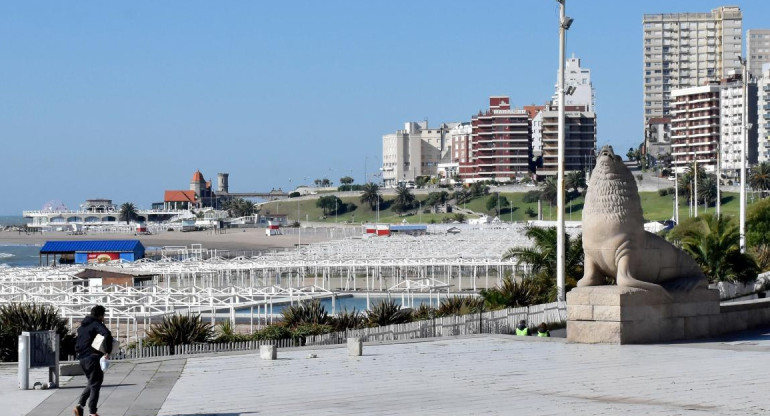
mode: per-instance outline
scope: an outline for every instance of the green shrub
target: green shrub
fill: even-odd
[[[309,336],[320,335],[330,333],[334,331],[333,327],[329,325],[309,324],[301,325],[294,328],[291,332],[291,337],[297,341],[298,341],[300,346],[305,346],[305,337]]]
[[[530,190],[523,195],[522,200],[525,203],[537,203],[538,199],[539,201],[541,196],[541,191],[537,190]]]
[[[18,338],[22,332],[30,331],[55,330],[60,336],[60,359],[66,359],[68,355],[74,355],[74,335],[70,333],[67,327],[67,320],[60,317],[56,308],[47,304],[21,303],[0,304],[0,361],[18,361]]]
[[[668,189],[659,189],[658,192],[659,196],[664,196],[668,195]]]
[[[254,333],[253,338],[256,340],[278,340],[290,338],[292,336],[292,332],[284,326],[279,324],[273,324],[266,327],[261,330]]]
[[[537,214],[532,207],[528,207],[525,211],[525,214],[530,218],[534,218]]]
[[[211,339],[213,330],[210,323],[203,321],[200,314],[189,314],[185,315],[177,314],[163,317],[162,321],[151,325],[146,334],[147,345],[159,345],[172,347],[172,352],[174,347],[178,345],[185,345],[195,343],[207,342]]]

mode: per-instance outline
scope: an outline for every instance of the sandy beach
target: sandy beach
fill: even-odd
[[[290,229],[286,230],[287,235],[274,236],[266,237],[264,228],[251,228],[247,229],[229,229],[221,233],[216,233],[209,231],[180,232],[175,231],[149,235],[138,235],[122,233],[104,233],[80,235],[69,235],[65,232],[26,233],[14,231],[0,231],[0,244],[43,244],[47,241],[56,240],[62,241],[79,240],[116,240],[139,239],[145,247],[182,246],[189,246],[193,244],[202,244],[204,248],[222,250],[259,250],[296,247],[299,240],[296,229]],[[336,232],[325,228],[303,228],[301,234],[301,245],[326,241],[341,236],[342,232]]]

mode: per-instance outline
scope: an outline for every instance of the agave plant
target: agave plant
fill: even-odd
[[[370,327],[406,323],[412,321],[411,309],[404,309],[392,299],[387,299],[373,304],[367,315],[367,323]]]
[[[299,325],[313,324],[324,325],[328,324],[330,320],[329,316],[324,307],[319,300],[312,300],[308,302],[301,302],[294,306],[285,307],[282,312],[284,325],[289,328],[293,328]]]
[[[238,342],[248,340],[249,336],[242,334],[237,333],[233,324],[231,320],[228,319],[218,324],[214,331],[216,335],[213,342],[220,343],[225,343]]]
[[[437,310],[437,316],[446,316],[461,315],[480,312],[484,310],[484,303],[483,299],[475,297],[459,296],[454,296],[446,298],[442,301]]]
[[[503,280],[501,285],[497,287],[482,290],[480,294],[483,301],[488,309],[500,309],[505,308],[527,306],[532,304],[541,303],[550,296],[550,291],[551,287],[545,279],[539,279],[535,277],[524,278],[519,281],[514,280],[511,276],[506,276]]]
[[[330,321],[331,326],[337,331],[343,331],[349,329],[357,329],[363,327],[365,322],[365,316],[355,308],[349,311],[345,308],[336,316],[331,318]]]
[[[47,304],[21,303],[8,303],[0,306],[0,361],[18,361],[18,336],[25,331],[55,330],[59,335],[61,350],[60,358],[64,358],[68,355],[74,354],[74,336],[69,333],[66,320],[60,317],[56,308]]]
[[[437,310],[434,308],[426,304],[422,304],[413,311],[412,315],[415,320],[420,320],[431,319],[437,316]]]
[[[148,345],[162,345],[172,347],[172,352],[174,346],[183,345],[201,342],[207,342],[212,336],[212,332],[211,324],[203,321],[200,314],[188,314],[186,315],[176,314],[169,316],[163,317],[162,321],[158,323],[152,324],[146,333]]]

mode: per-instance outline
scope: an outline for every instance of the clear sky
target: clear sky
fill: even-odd
[[[231,192],[287,189],[326,176],[335,182],[347,174],[361,182],[381,166],[381,136],[403,127],[404,122],[428,119],[432,127],[441,122],[465,121],[488,104],[489,95],[510,95],[514,106],[545,103],[553,93],[558,63],[558,4],[555,0],[443,1],[307,1],[188,1],[76,2],[0,1],[0,173],[2,180],[0,215],[19,215],[23,209],[40,209],[48,200],[60,200],[73,209],[88,198],[111,198],[117,203],[131,201],[143,208],[163,199],[164,189],[186,189],[196,168],[215,181],[217,172],[229,172]],[[744,12],[744,29],[770,27],[770,1],[761,0],[725,3],[707,0],[628,1],[568,0],[567,14],[576,19],[568,35],[567,55],[576,54],[592,72],[598,115],[598,145],[611,144],[623,153],[642,138],[642,17],[643,13],[706,12],[723,4],[738,4]]]

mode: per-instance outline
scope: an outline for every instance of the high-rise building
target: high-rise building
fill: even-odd
[[[740,72],[741,66],[738,58],[742,50],[742,12],[738,6],[725,6],[714,9],[708,13],[645,14],[643,18],[643,67],[644,121],[646,126],[652,117],[663,117],[671,115],[671,94],[674,89],[703,86],[706,82],[719,80],[726,77],[731,71]]]
[[[757,81],[758,100],[757,103],[758,147],[758,162],[770,162],[770,63],[763,65],[762,76]]]
[[[413,181],[420,176],[435,176],[438,171],[438,165],[449,148],[447,141],[447,133],[460,123],[444,123],[436,128],[429,128],[427,121],[420,122],[406,122],[403,130],[399,130],[394,133],[383,136],[383,154],[382,177],[385,186],[395,186],[402,181]]]
[[[520,109],[511,109],[509,97],[505,96],[494,96],[489,98],[489,109],[472,117],[471,153],[470,157],[473,167],[470,171],[461,167],[460,174],[464,180],[490,180],[505,181],[528,175],[530,165],[531,153],[529,120],[527,111]]]
[[[720,141],[719,145],[721,173],[724,177],[735,179],[740,177],[741,157],[741,145],[743,141],[743,127],[744,107],[743,84],[741,75],[732,74],[722,82],[720,88]],[[747,85],[747,122],[749,126],[746,138],[747,160],[750,165],[757,162],[757,83],[749,81]]]
[[[672,101],[671,112],[672,121],[671,130],[673,166],[679,174],[685,172],[688,166],[695,160],[707,171],[712,172],[716,169],[718,146],[720,138],[720,86],[716,81],[704,86],[676,89],[671,92]]]
[[[565,95],[565,106],[584,106],[587,111],[595,111],[595,98],[594,91],[591,80],[591,71],[587,68],[581,67],[581,60],[573,56],[565,61],[565,88],[569,93]],[[558,89],[554,94],[551,101],[553,105],[558,105]],[[556,88],[559,87],[557,82]]]
[[[770,63],[770,29],[751,29],[747,31],[746,39],[748,71],[753,78],[759,78],[762,74],[762,70],[763,64]]]
[[[592,111],[588,111],[582,106],[565,106],[565,158],[564,171],[588,170],[593,166],[596,144],[596,114]],[[542,119],[542,167],[537,168],[537,177],[552,176],[557,175],[558,159],[558,106],[551,105],[546,107],[538,114]]]

